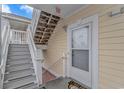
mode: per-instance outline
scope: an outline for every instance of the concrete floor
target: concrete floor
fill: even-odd
[[[46,87],[44,88],[48,89],[68,89],[68,82],[72,79],[65,79],[61,77],[60,78],[50,81],[40,86],[40,88]]]
[[[75,81],[75,80],[70,78],[66,78],[60,77],[60,78],[50,81],[40,86],[40,89],[45,89],[43,88],[48,89],[68,89],[68,82],[72,80]],[[78,82],[78,83],[84,87],[84,88],[88,88],[88,87]],[[77,82],[77,81],[76,80],[76,82]]]
[[[43,69],[43,84],[38,88],[43,89],[68,89],[68,82],[73,81],[74,81],[79,84],[85,88],[89,88],[88,87],[81,83],[71,78],[67,78],[66,76],[66,78],[60,77],[58,78],[54,76],[54,75],[44,68]]]

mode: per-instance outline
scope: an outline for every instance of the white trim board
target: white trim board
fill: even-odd
[[[92,83],[91,88],[98,88],[98,77],[99,79],[98,70],[98,65],[99,67],[98,62],[98,15],[97,14],[89,17],[82,18],[73,24],[72,24],[68,26],[67,35],[68,33],[67,37],[68,41],[67,39],[68,51],[70,55],[71,53],[70,54],[71,45],[70,40],[71,36],[70,32],[72,28],[73,29],[78,26],[83,25],[83,23],[93,22],[92,23],[92,28],[93,26],[92,31],[92,43],[93,41],[92,46],[92,78],[91,76],[92,80]],[[68,57],[67,61],[68,59],[67,70],[67,76],[70,77],[70,61],[71,59],[69,55]]]
[[[49,72],[57,77],[57,78],[63,76],[50,69],[48,69],[48,67],[44,65],[43,64],[43,68],[44,68],[49,71]]]
[[[21,22],[23,22],[29,24],[31,23],[31,20],[27,18],[19,16],[13,14],[7,13],[2,13],[2,17],[6,18],[10,20],[15,20]]]

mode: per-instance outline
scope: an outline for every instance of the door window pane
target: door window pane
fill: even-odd
[[[85,26],[85,27],[78,29],[74,30],[72,33],[72,48],[87,48],[88,46],[88,36],[89,26]]]
[[[73,50],[72,53],[72,66],[82,70],[89,71],[89,50]]]

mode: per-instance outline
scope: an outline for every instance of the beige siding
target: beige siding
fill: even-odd
[[[67,35],[65,31],[64,33],[62,26],[61,25],[63,24],[59,24],[56,28],[55,32],[52,36],[50,40],[49,40],[47,52],[46,50],[45,54],[46,58],[46,62],[45,66],[48,67],[51,66],[52,65],[52,66],[51,70],[60,75],[63,75],[63,65],[61,60],[57,62],[57,64],[53,65],[52,64],[53,64],[64,55],[62,54],[65,53],[67,48],[67,42],[66,44],[67,40]]]
[[[82,10],[75,14],[65,19],[64,22],[65,24],[69,24],[73,23],[78,20],[78,19],[87,17],[97,13],[98,15],[99,13],[99,88],[124,88],[124,14],[113,17],[109,17],[108,14],[108,12],[115,11],[120,9],[120,7],[124,6],[124,5],[90,5],[90,6],[83,10]],[[46,61],[48,64],[46,65],[49,65],[56,61],[57,59],[61,57],[63,53],[67,50],[67,34],[62,28],[63,23],[60,23],[56,29],[56,33],[54,33],[49,41],[48,48],[48,49],[46,52]],[[60,74],[62,74],[62,66],[61,61],[58,65],[54,66],[54,68],[53,70]]]
[[[99,74],[100,72],[100,84],[101,88],[124,88],[124,56],[124,13],[123,15],[119,15],[111,18],[105,15],[101,16],[100,15],[99,26],[99,58],[100,66],[99,64],[100,69]],[[110,8],[111,11],[115,11],[119,9],[120,6],[119,5],[115,5],[115,7]]]

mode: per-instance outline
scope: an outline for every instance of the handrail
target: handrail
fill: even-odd
[[[60,57],[57,61],[53,62],[53,64],[48,67],[47,70],[51,69],[55,64],[63,60],[65,57]],[[48,71],[44,71],[43,74],[46,72]]]
[[[4,35],[4,39],[2,39],[2,54],[1,53],[3,59],[4,59],[4,57],[6,54],[5,53],[8,50],[6,48],[9,43],[9,40],[10,39],[9,36],[10,36],[10,29],[9,29],[10,27],[9,24],[6,25],[8,26],[8,29],[5,29],[3,32],[5,31],[6,34]],[[1,68],[3,66],[4,63],[3,62],[1,63]],[[7,28],[7,27],[6,28]],[[8,32],[7,32],[8,31]]]
[[[35,58],[36,56],[37,58],[37,53],[36,46],[35,46],[32,36],[33,38],[32,33],[29,29],[28,31],[28,37],[30,40],[30,42],[32,46]]]
[[[43,74],[47,72],[47,70],[49,70],[56,64],[61,61],[64,62],[64,60],[67,60],[68,53],[64,53],[64,55],[60,57],[57,61],[53,62],[49,67],[46,68],[48,69],[41,73]]]
[[[33,13],[32,17],[31,26],[32,35],[34,36],[36,29],[40,16],[41,10],[35,9],[33,9]]]
[[[28,33],[26,31],[20,30],[10,29],[13,31],[19,32],[22,33]]]
[[[4,32],[4,35],[3,33],[1,34],[5,36],[2,36],[2,48],[1,57],[2,55],[1,59],[0,72],[0,88],[3,88],[3,84],[4,76],[5,69],[7,57],[8,49],[10,41],[10,26],[8,20],[3,19],[2,22],[3,20],[2,24],[3,22],[3,27],[2,32]]]
[[[33,35],[29,24],[27,31],[28,35],[28,42],[29,48],[31,55],[32,60],[35,72],[38,85],[42,84],[42,64],[44,57],[43,59],[43,54],[40,48],[39,51],[36,47],[36,46],[33,39]]]

